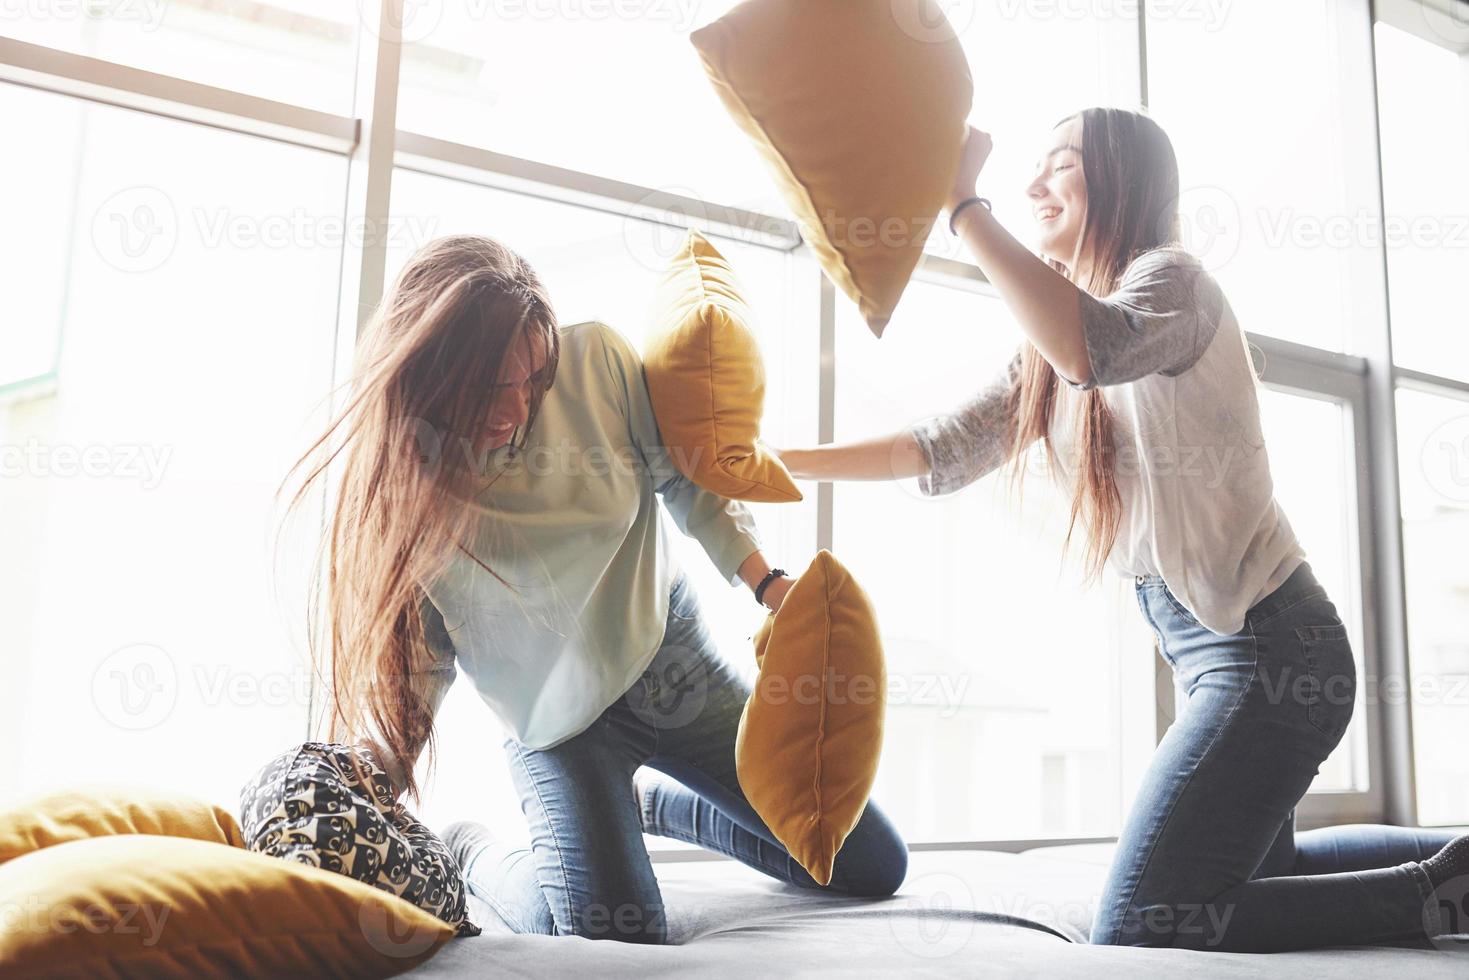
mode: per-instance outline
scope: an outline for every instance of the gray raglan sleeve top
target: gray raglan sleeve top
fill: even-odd
[[[1145,253],[1130,262],[1117,289],[1104,299],[1080,292],[1082,329],[1091,367],[1091,377],[1083,384],[1062,378],[1072,389],[1080,391],[1130,382],[1155,373],[1176,377],[1195,364],[1212,341],[1222,311],[1223,297],[1217,284],[1192,255],[1177,247],[1162,247]],[[1015,424],[1008,395],[1019,374],[1023,344],[1004,368],[972,398],[951,412],[918,423],[910,429],[928,462],[931,472],[918,480],[921,491],[928,496],[953,493],[1004,464]]]

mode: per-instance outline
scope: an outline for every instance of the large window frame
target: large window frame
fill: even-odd
[[[345,214],[387,224],[394,168],[402,168],[680,227],[699,226],[764,247],[787,251],[805,249],[794,220],[699,200],[397,129],[403,0],[364,0],[357,30],[358,57],[354,116],[335,115],[0,37],[0,82],[336,153],[348,166]],[[1385,250],[1377,249],[1353,275],[1353,323],[1348,325],[1361,353],[1351,356],[1251,333],[1248,339],[1265,354],[1264,383],[1275,390],[1337,400],[1350,407],[1357,462],[1356,499],[1360,539],[1360,606],[1363,612],[1364,666],[1370,676],[1409,678],[1394,394],[1400,385],[1463,396],[1469,384],[1393,365]],[[1332,22],[1337,48],[1336,79],[1351,150],[1348,179],[1368,191],[1380,219],[1383,205],[1373,21],[1401,16],[1416,4],[1343,0],[1333,6]],[[1353,820],[1416,824],[1411,703],[1368,703],[1368,790],[1308,795],[1297,814],[1303,828]],[[384,291],[386,241],[380,236],[344,249],[337,323],[338,379],[344,375],[359,331]],[[818,441],[831,442],[836,430],[836,290],[816,273],[804,285],[819,296]],[[953,288],[994,295],[977,266],[928,254],[917,277]],[[818,484],[815,549],[832,546],[834,485]],[[1138,4],[1138,103],[1148,105],[1146,5]],[[1054,841],[1030,839],[1019,841],[959,841],[914,846],[1020,849]],[[687,851],[659,851],[657,860],[698,859]],[[44,376],[21,385],[29,394],[49,380]]]

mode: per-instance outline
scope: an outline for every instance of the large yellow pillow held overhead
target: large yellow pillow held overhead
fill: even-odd
[[[643,362],[652,407],[673,464],[696,485],[730,499],[763,502],[795,502],[803,498],[784,465],[757,442],[764,405],[765,374],[762,356],[750,322],[752,317],[728,263],[702,235],[692,231],[657,287]]]
[[[690,35],[718,94],[740,128],[755,142],[826,275],[855,302],[874,333],[880,337],[917,265],[930,230],[956,174],[973,88],[967,62],[956,36],[935,0],[745,0],[727,15]]]
[[[837,852],[864,812],[881,756],[886,690],[885,662],[874,607],[864,590],[829,552],[821,551],[785,596],[779,611],[767,619],[754,641],[760,676],[742,714],[736,741],[737,776],[745,796],[774,835],[819,884],[829,884]]]

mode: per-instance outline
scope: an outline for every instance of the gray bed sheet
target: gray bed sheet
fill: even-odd
[[[656,864],[668,912],[669,945],[653,947],[583,938],[511,935],[487,906],[472,898],[472,915],[485,929],[483,936],[453,940],[431,960],[406,975],[417,978],[474,976],[620,978],[709,977],[745,980],[767,976],[1126,978],[1132,980],[1189,976],[1230,978],[1299,977],[1314,980],[1361,980],[1388,976],[1424,980],[1469,980],[1469,941],[1449,947],[1351,947],[1265,955],[1101,947],[1084,944],[1113,844],[1042,848],[1020,854],[969,850],[914,852],[903,889],[887,900],[848,899],[780,884],[730,860]]]

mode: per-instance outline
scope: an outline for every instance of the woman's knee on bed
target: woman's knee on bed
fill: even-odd
[[[831,888],[859,897],[884,897],[896,893],[906,878],[909,856],[908,846],[897,829],[881,810],[870,802],[857,825],[844,843],[834,865]]]

